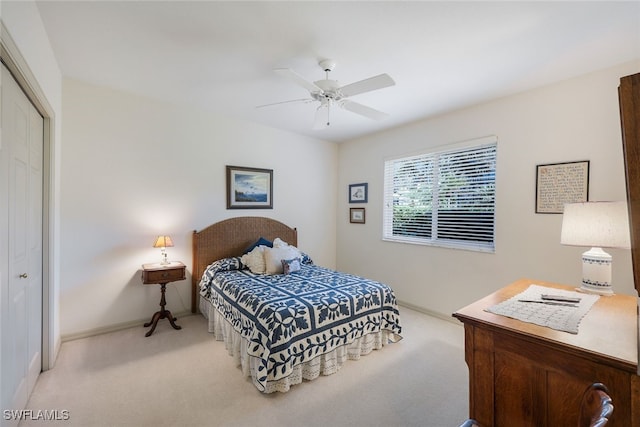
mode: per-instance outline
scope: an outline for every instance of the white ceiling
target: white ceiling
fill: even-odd
[[[200,108],[329,141],[339,142],[640,58],[640,1],[537,2],[303,1],[193,1],[39,1],[38,7],[63,75],[96,84]],[[391,115],[380,123],[343,110],[333,109],[330,128],[312,131],[316,103],[288,104],[256,109],[258,105],[308,97],[306,90],[271,71],[275,68],[291,68],[311,82],[325,77],[317,62],[330,57],[338,64],[330,77],[346,84],[386,72],[397,82],[395,86],[355,96],[351,99]]]

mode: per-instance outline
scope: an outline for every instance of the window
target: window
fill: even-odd
[[[475,140],[440,151],[424,153],[385,161],[383,231],[383,240],[460,248],[493,252],[495,238],[495,181],[497,142],[496,136]]]

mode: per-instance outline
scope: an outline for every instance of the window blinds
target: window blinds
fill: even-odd
[[[497,142],[495,137],[473,141],[464,146],[385,161],[384,181],[385,187],[383,222],[383,239],[388,240],[490,251],[494,251],[495,217],[495,182]]]

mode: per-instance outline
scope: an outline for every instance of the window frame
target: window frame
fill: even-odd
[[[497,172],[498,142],[496,136],[492,135],[462,142],[435,147],[415,153],[386,158],[384,162],[384,173],[383,180],[384,192],[383,197],[382,240],[392,242],[460,249],[483,252],[495,253],[496,240]],[[445,210],[440,208],[438,202],[445,186],[439,179],[440,172],[447,169],[435,161],[444,156],[461,156],[472,150],[477,154],[488,149],[493,149],[492,156],[485,161],[491,162],[491,169],[492,179],[483,178],[481,184],[473,184],[472,198],[480,197],[486,189],[481,186],[488,183],[491,197],[490,202],[477,203],[478,211],[475,203],[471,204],[470,216],[477,219],[482,217],[478,214],[489,208],[491,218],[487,221],[476,221],[470,227],[479,226],[483,231],[490,230],[490,235],[485,233],[479,235],[477,239],[454,239],[441,237],[442,232],[438,229],[438,225],[446,225],[446,221],[440,220]],[[413,161],[427,163],[431,162],[430,166],[425,166],[425,170],[431,167],[433,171],[430,182],[426,182],[426,186],[431,186],[429,199],[422,200],[418,198],[409,200],[430,204],[430,214],[425,215],[422,220],[418,220],[415,230],[429,237],[420,237],[398,234],[394,234],[394,219],[396,215],[394,208],[397,204],[398,194],[393,195],[396,188],[395,180],[406,176],[414,178],[410,175],[397,175],[394,166],[399,162],[411,162]],[[461,230],[456,229],[456,221],[461,217],[456,217],[452,222],[454,233]],[[455,170],[465,170],[459,164]],[[453,194],[453,198],[461,195]],[[423,183],[418,180],[418,184]]]

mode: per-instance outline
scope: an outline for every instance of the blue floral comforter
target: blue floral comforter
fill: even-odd
[[[267,382],[282,379],[291,374],[294,366],[312,359],[373,332],[389,331],[392,341],[400,340],[401,326],[395,294],[389,286],[357,276],[338,272],[310,264],[303,264],[300,270],[286,275],[256,275],[245,269],[239,258],[234,257],[216,261],[207,268],[200,283],[200,294],[209,301],[240,334],[249,341],[248,353],[260,360],[256,380],[263,390]]]

